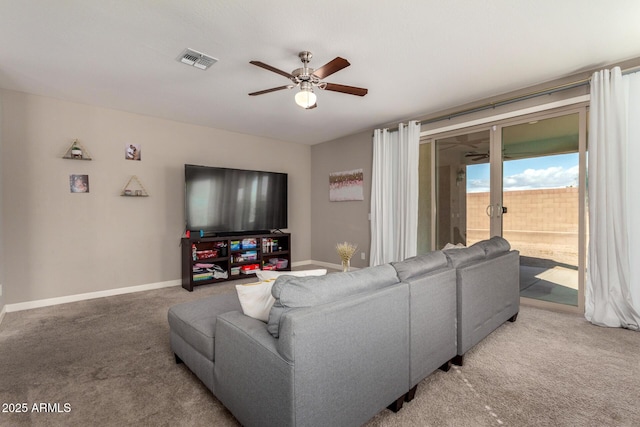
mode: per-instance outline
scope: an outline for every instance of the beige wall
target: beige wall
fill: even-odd
[[[372,132],[368,131],[336,140],[311,146],[311,195],[312,251],[312,260],[335,264],[341,264],[335,249],[337,243],[347,241],[358,245],[358,249],[351,262],[352,267],[364,267],[369,265],[370,231],[370,224],[369,220],[372,155]],[[364,188],[364,201],[329,202],[329,173],[351,170],[363,168]],[[365,260],[361,260],[361,252],[365,253]]]
[[[184,163],[285,172],[289,174],[289,230],[292,234],[293,262],[310,259],[310,147],[123,112],[4,90],[0,94],[3,107],[0,176],[3,192],[2,227],[5,265],[4,276],[5,302],[10,304],[180,279],[180,254],[179,243],[184,227]],[[151,196],[147,198],[119,197],[121,189],[135,173]],[[78,138],[94,161],[74,161],[61,158],[74,138]],[[69,174],[89,174],[90,194],[70,194]],[[142,162],[124,160],[124,143],[142,144]]]

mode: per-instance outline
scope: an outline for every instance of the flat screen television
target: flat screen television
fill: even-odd
[[[288,228],[287,204],[288,174],[282,173],[201,166],[185,164],[185,207],[186,229],[194,231],[202,230],[206,235],[217,235],[256,232],[266,232],[276,229]]]

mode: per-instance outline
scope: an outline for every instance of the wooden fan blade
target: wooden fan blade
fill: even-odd
[[[483,159],[489,158],[489,155],[486,153],[466,153],[464,157],[471,158],[472,161],[477,161]]]
[[[251,96],[253,96],[260,95],[276,91],[285,89],[289,89],[293,87],[294,86],[288,85],[284,85],[286,86],[282,86],[268,89],[251,93],[248,94]]]
[[[323,89],[333,91],[349,94],[360,96],[364,96],[368,93],[368,89],[344,85],[330,83],[326,83]]]
[[[345,59],[340,57],[336,57],[336,58],[319,68],[315,70],[313,74],[320,79],[322,79],[350,65],[350,63]]]
[[[251,64],[258,66],[265,69],[281,75],[295,81],[295,77],[291,74],[271,66],[260,61],[250,61]]]

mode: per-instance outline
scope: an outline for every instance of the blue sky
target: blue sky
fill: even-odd
[[[509,191],[533,189],[578,187],[578,153],[571,153],[558,155],[507,161],[503,162],[503,191]],[[467,166],[467,193],[489,191],[489,163]]]

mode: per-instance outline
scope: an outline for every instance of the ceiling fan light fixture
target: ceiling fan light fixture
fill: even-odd
[[[336,58],[317,69],[311,68],[308,65],[312,55],[310,51],[303,51],[298,54],[304,66],[289,73],[259,61],[251,60],[251,64],[283,76],[290,80],[294,84],[281,86],[259,91],[249,93],[249,96],[255,96],[295,87],[299,86],[299,92],[295,94],[295,100],[296,104],[305,109],[313,109],[317,107],[316,96],[313,90],[314,87],[324,90],[359,96],[366,96],[368,89],[326,82],[321,80],[341,70],[350,65],[346,59],[339,57]]]
[[[316,103],[317,97],[315,93],[314,93],[312,89],[301,89],[295,96],[295,100],[296,104],[300,106],[301,108],[308,109]]]

